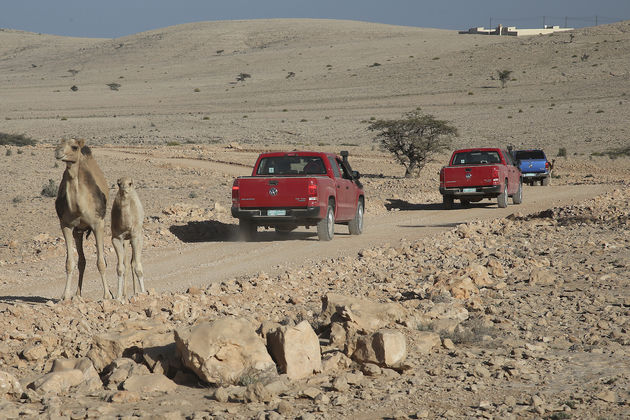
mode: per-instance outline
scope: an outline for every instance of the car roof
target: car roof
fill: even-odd
[[[334,153],[321,152],[311,151],[291,151],[287,152],[269,152],[261,153],[260,157],[270,157],[291,156],[330,156],[334,157],[338,156]]]

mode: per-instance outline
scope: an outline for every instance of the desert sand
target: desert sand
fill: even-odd
[[[450,31],[331,20],[262,20],[185,24],[115,39],[67,38],[0,28],[0,132],[25,135],[39,141],[35,147],[0,146],[0,160],[5,173],[0,189],[0,317],[1,329],[0,370],[20,380],[24,394],[1,396],[0,405],[7,417],[124,418],[139,417],[188,418],[567,418],[622,417],[630,414],[628,332],[630,237],[628,229],[630,162],[628,155],[613,159],[601,154],[630,145],[630,22],[624,22],[545,36],[519,37],[463,35]],[[258,325],[266,321],[292,326],[303,319],[320,328],[321,298],[329,292],[400,304],[424,321],[393,325],[407,336],[410,369],[399,370],[356,364],[292,383],[267,401],[244,402],[242,390],[176,378],[176,391],[143,393],[126,398],[112,397],[120,390],[101,372],[101,389],[88,391],[81,387],[63,389],[53,395],[28,388],[35,379],[49,372],[54,358],[85,358],[98,334],[138,327],[138,322],[161,322],[160,334],[226,316],[243,317]],[[114,193],[118,177],[132,176],[145,209],[144,281],[150,292],[124,304],[98,302],[101,287],[90,237],[83,299],[59,302],[65,280],[65,251],[53,199],[39,194],[50,179],[59,183],[64,167],[54,161],[54,145],[63,137],[86,138]],[[230,216],[230,186],[235,176],[247,175],[261,150],[349,150],[352,167],[362,173],[367,198],[365,234],[352,238],[341,225],[332,243],[318,243],[314,230],[300,229],[285,239],[264,231],[255,243],[236,242],[237,221]],[[556,163],[551,187],[525,187],[523,204],[499,210],[493,201],[449,211],[441,210],[437,173],[448,157],[440,154],[414,179],[401,178],[405,170],[379,149],[367,127],[370,121],[397,117],[416,108],[453,123],[461,133],[452,146],[543,148]],[[469,317],[459,325],[472,336],[443,331],[426,319],[432,307],[445,304],[468,311]],[[489,271],[489,281],[470,296],[459,296],[443,285],[479,265]],[[425,353],[419,343],[427,329],[439,333],[440,344]],[[108,237],[105,244],[110,288],[115,284],[115,255]],[[511,69],[513,78],[502,88],[496,73]],[[323,354],[338,352],[321,332]],[[229,389],[230,400],[215,397],[217,389]],[[350,387],[333,386],[342,377]],[[552,280],[539,281],[540,269]]]

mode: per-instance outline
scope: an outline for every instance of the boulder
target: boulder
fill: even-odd
[[[83,380],[80,385],[83,391],[91,392],[102,389],[103,385],[99,375],[90,359],[86,358],[80,358],[78,359],[58,359],[54,360],[51,372],[61,372],[73,370],[80,370],[83,374]]]
[[[28,387],[42,393],[59,394],[67,392],[73,387],[80,385],[84,379],[84,375],[82,371],[78,369],[74,369],[70,370],[67,370],[55,372],[51,372],[39,378],[30,384]]]
[[[8,372],[0,371],[0,399],[3,399],[7,397],[16,398],[20,398],[23,392],[22,386],[16,377],[9,373]]]
[[[399,331],[387,329],[384,329],[367,336],[360,336],[356,344],[354,352],[352,353],[351,358],[360,363],[371,363],[386,367],[397,367],[402,365],[407,355],[406,337]]]
[[[203,323],[191,328],[180,329],[175,332],[176,347],[183,364],[194,372],[202,380],[208,383],[236,383],[243,374],[252,371],[263,372],[269,370],[275,370],[275,365],[262,340],[256,333],[252,325],[244,319],[230,318],[222,318],[209,323]]]
[[[334,322],[342,322],[354,324],[356,329],[369,333],[388,326],[394,323],[401,323],[406,319],[408,314],[403,306],[397,303],[377,303],[367,300],[330,293],[322,297],[322,309],[321,316],[325,325]]]
[[[164,324],[153,322],[148,324],[133,326],[123,331],[119,332],[106,333],[97,335],[93,338],[92,346],[87,355],[87,356],[93,363],[97,371],[100,372],[114,360],[123,356],[126,350],[134,348],[143,348],[143,340],[147,337],[164,331]]]
[[[307,321],[304,321],[293,327],[282,326],[267,335],[267,344],[271,354],[277,364],[280,373],[286,373],[289,379],[293,380],[302,379],[322,370],[321,355],[319,340],[313,329]]]
[[[434,347],[441,345],[441,341],[440,337],[437,333],[433,332],[425,331],[421,331],[416,333],[413,341],[418,353],[423,354],[429,354]]]

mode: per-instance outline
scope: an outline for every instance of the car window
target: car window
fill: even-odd
[[[274,175],[279,176],[298,175],[311,174],[315,175],[320,174],[326,174],[326,170],[323,160],[318,156],[277,156],[273,157],[266,157],[262,158],[258,166],[256,175]]]
[[[471,165],[480,164],[501,163],[500,157],[497,151],[470,151],[466,152],[462,152],[456,153],[452,161],[452,165]]]
[[[333,172],[335,178],[340,178],[341,176],[340,170],[335,158],[331,156],[328,156],[329,162],[332,168]]]
[[[546,159],[544,152],[541,150],[524,150],[520,151],[516,151],[515,156],[516,160],[538,159]]]

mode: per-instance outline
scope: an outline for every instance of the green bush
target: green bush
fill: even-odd
[[[23,146],[31,146],[37,144],[36,140],[32,139],[20,134],[9,134],[0,132],[0,145],[12,145],[20,147]]]
[[[567,151],[565,147],[560,147],[557,154],[557,157],[567,157]]]

